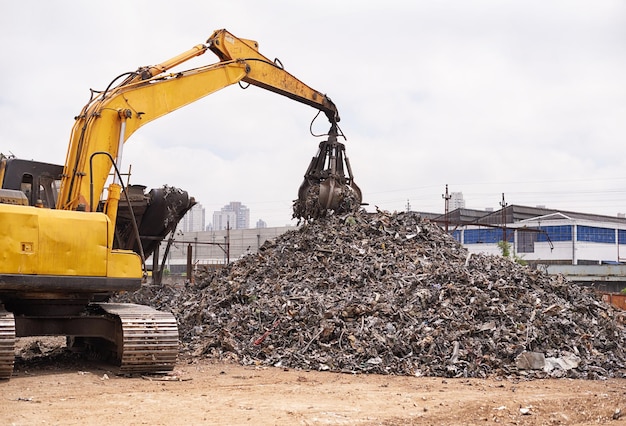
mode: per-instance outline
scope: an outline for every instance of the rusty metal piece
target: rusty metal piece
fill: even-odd
[[[118,209],[118,215],[116,223],[116,247],[132,250],[140,254],[142,246],[144,256],[149,257],[165,237],[174,230],[185,214],[196,204],[195,199],[184,190],[166,185],[160,188],[151,189],[149,193],[145,193],[145,186],[139,185],[128,186],[126,194],[129,198],[129,203],[132,208],[125,202],[121,202]],[[136,221],[141,243],[139,244],[132,221]]]

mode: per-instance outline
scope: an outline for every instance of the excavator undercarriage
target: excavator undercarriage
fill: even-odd
[[[9,312],[0,303],[0,379],[7,379],[11,377],[13,370],[15,355],[14,346],[15,348],[15,322],[13,313]]]
[[[103,303],[92,303],[79,312],[56,315],[47,315],[9,312],[0,304],[0,379],[8,379],[12,375],[15,353],[15,337],[38,336],[67,336],[68,348],[97,354],[99,358],[117,366],[119,373],[155,373],[173,370],[178,354],[178,330],[175,317],[171,313],[158,311],[146,306],[131,304]]]

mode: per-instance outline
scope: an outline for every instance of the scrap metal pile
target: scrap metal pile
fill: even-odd
[[[588,378],[623,377],[626,373],[626,329],[616,321],[616,309],[600,301],[591,290],[573,284],[560,277],[552,277],[499,256],[472,255],[437,226],[411,213],[359,213],[328,216],[286,233],[220,273],[177,288],[146,288],[133,295],[134,300],[172,311],[178,317],[184,355],[221,358],[235,357],[240,363],[347,372],[450,377],[565,377]]]

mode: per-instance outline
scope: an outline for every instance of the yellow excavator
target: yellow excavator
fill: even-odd
[[[312,221],[331,211],[342,212],[357,209],[361,202],[361,191],[354,182],[344,145],[337,141],[339,116],[336,106],[327,96],[311,88],[287,72],[278,60],[271,61],[260,53],[256,41],[238,38],[225,30],[217,30],[207,41],[158,65],[144,67],[118,76],[102,91],[91,91],[91,98],[75,119],[64,166],[0,156],[0,378],[8,380],[13,372],[15,337],[55,335],[67,336],[68,346],[77,349],[94,349],[110,357],[124,373],[169,371],[174,367],[178,351],[178,328],[173,314],[138,305],[108,302],[110,296],[121,291],[135,291],[146,277],[145,257],[149,256],[195,202],[186,192],[169,186],[145,193],[145,186],[124,184],[122,174],[123,144],[140,127],[170,112],[235,83],[254,85],[315,108],[324,113],[330,122],[329,138],[321,143],[306,172],[294,206],[294,217]],[[183,71],[169,72],[172,68],[209,51],[218,55],[219,62]]]

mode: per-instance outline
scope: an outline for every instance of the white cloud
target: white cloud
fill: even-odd
[[[311,86],[330,95],[340,110],[348,155],[367,202],[392,210],[404,210],[408,199],[415,210],[443,210],[442,193],[447,182],[453,191],[463,191],[469,207],[497,207],[503,191],[508,202],[611,214],[626,210],[623,136],[626,132],[626,88],[623,83],[626,9],[622,2],[552,1],[505,2],[493,0],[460,1],[314,2],[192,2],[136,1],[84,2],[67,0],[56,2],[4,2],[0,22],[0,44],[3,54],[0,84],[1,151],[44,161],[63,162],[74,117],[89,98],[89,88],[103,89],[114,77],[143,65],[155,64],[205,41],[214,29],[226,28],[239,37],[256,39],[266,57],[279,58],[287,70]],[[320,139],[308,135],[308,128],[316,110],[254,87],[245,92],[234,85],[146,126],[130,139],[125,149],[126,164],[133,163],[133,181],[155,187],[165,183],[187,189],[211,212],[236,199],[251,207],[251,221],[262,218],[274,226],[289,222],[291,202]],[[193,66],[216,61],[209,53],[193,61]],[[323,119],[314,128],[324,130]]]

